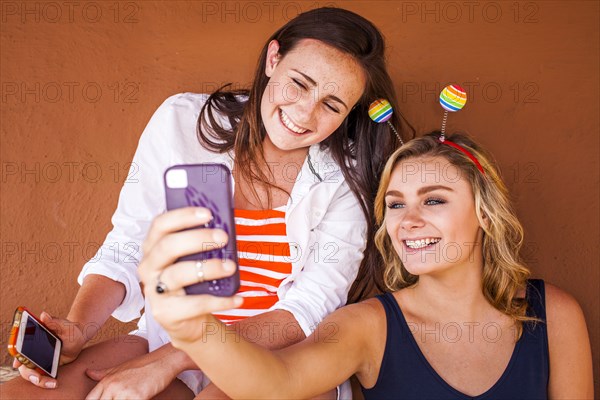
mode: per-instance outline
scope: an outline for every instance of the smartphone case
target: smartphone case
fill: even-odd
[[[221,228],[227,233],[229,240],[225,247],[206,251],[181,257],[178,261],[190,261],[214,259],[229,259],[238,264],[233,204],[231,172],[227,167],[221,164],[205,164],[176,165],[168,168],[164,175],[167,211],[190,206],[207,208],[211,210],[213,218],[209,223],[192,229],[203,228]],[[238,269],[231,277],[202,282],[185,287],[186,294],[209,294],[219,296],[232,296],[238,291],[240,282]],[[167,183],[167,173],[174,169],[183,169],[187,174],[187,185],[183,188],[172,188]]]
[[[23,358],[19,352],[17,351],[16,344],[20,326],[20,323],[23,311],[26,310],[24,307],[18,307],[15,311],[12,325],[9,337],[8,346],[8,351],[11,356],[15,357],[19,361],[26,365],[20,358]]]
[[[19,332],[19,329],[23,311],[27,311],[33,319],[48,330],[52,332],[46,325],[37,318],[25,307],[19,306],[15,311],[14,315],[8,343],[8,353],[28,368],[32,369],[43,375],[50,376],[47,372],[37,366],[25,356],[18,352],[16,344]],[[62,347],[62,341],[57,336],[57,340],[61,342],[61,349]]]

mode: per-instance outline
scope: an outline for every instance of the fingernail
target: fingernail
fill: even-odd
[[[236,265],[233,261],[229,260],[225,261],[224,260],[223,267],[224,271],[228,272],[232,272],[235,271],[236,267]]]
[[[48,388],[52,389],[56,387],[56,382],[50,381],[45,383],[45,387]]]
[[[235,306],[239,306],[242,305],[243,301],[243,298],[239,296],[235,296],[234,299],[234,304]]]
[[[216,244],[223,244],[227,242],[228,241],[228,237],[226,233],[223,230],[215,229],[212,234],[213,240],[214,240],[218,243]]]
[[[210,219],[211,218],[211,214],[209,210],[205,208],[197,208],[195,212],[196,217],[201,220],[204,221],[206,221]]]
[[[39,383],[39,378],[37,376],[31,375],[29,377],[29,381],[36,385]]]

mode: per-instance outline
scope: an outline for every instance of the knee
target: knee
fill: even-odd
[[[37,387],[32,384],[19,376],[14,378],[1,384],[0,385],[0,399],[5,400],[13,399],[36,398],[43,398],[44,396],[39,391],[44,390]],[[36,391],[38,392],[36,397]]]

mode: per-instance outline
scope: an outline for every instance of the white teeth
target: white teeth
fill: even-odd
[[[293,123],[285,113],[281,110],[280,109],[280,113],[281,119],[283,123],[287,128],[296,133],[300,134],[304,133],[309,130],[308,129],[304,129],[299,127]]]
[[[426,239],[414,240],[416,241],[410,240],[405,240],[405,244],[410,248],[417,249],[425,247],[431,244],[435,244],[441,240],[441,238],[424,238]]]

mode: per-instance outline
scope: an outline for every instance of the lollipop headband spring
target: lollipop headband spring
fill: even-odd
[[[479,162],[476,157],[463,147],[445,138],[445,131],[448,114],[448,112],[456,112],[463,108],[466,103],[467,97],[466,92],[459,85],[449,85],[444,88],[440,95],[440,104],[445,110],[442,122],[441,135],[437,140],[442,144],[448,145],[460,151],[471,159],[481,173],[485,175],[484,169]],[[390,103],[385,99],[377,99],[370,104],[368,112],[371,119],[378,123],[386,122],[397,137],[402,147],[404,144],[399,134],[390,121],[393,111]]]
[[[394,133],[398,139],[401,146],[405,144],[404,143],[400,135],[389,120],[391,119],[393,113],[393,109],[391,105],[388,100],[384,99],[377,99],[370,104],[368,111],[369,117],[374,121],[378,123],[386,122],[389,127]]]
[[[484,169],[483,168],[475,156],[463,147],[445,138],[445,131],[448,113],[449,112],[457,112],[465,106],[467,99],[466,91],[461,87],[457,85],[449,85],[444,88],[440,94],[440,103],[444,111],[441,130],[441,134],[438,140],[442,144],[448,145],[460,151],[473,161],[473,162],[481,173],[485,175]]]

